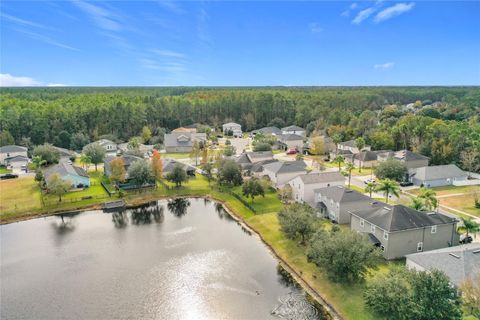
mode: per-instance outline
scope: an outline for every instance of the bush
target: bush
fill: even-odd
[[[281,228],[287,237],[291,239],[295,239],[301,236],[301,243],[304,244],[307,239],[313,234],[314,230],[314,222],[315,218],[312,210],[310,207],[296,203],[291,205],[284,208],[278,213],[278,217]]]
[[[398,160],[394,159],[390,159],[382,162],[376,167],[374,172],[378,179],[388,179],[398,181],[404,181],[407,173],[407,168],[403,163]]]
[[[33,152],[33,156],[37,156],[39,157],[46,162],[47,166],[48,165],[60,162],[59,161],[60,155],[57,149],[56,149],[50,144],[43,144],[45,145],[40,145],[34,148]]]
[[[272,149],[270,144],[265,142],[259,142],[261,143],[256,143],[253,149],[255,152],[266,151],[271,151]]]

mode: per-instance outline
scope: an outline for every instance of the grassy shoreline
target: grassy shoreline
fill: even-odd
[[[230,194],[218,190],[208,183],[204,177],[200,176],[189,181],[184,187],[167,189],[159,185],[158,189],[143,192],[130,193],[124,198],[129,206],[133,206],[160,199],[179,197],[207,197],[222,203],[231,215],[256,233],[288,271],[318,303],[322,304],[331,314],[334,319],[357,319],[362,320],[381,319],[366,308],[363,299],[363,291],[366,283],[352,284],[343,284],[335,283],[328,279],[324,273],[313,264],[307,261],[306,252],[306,247],[301,245],[297,242],[287,239],[281,231],[278,221],[276,211],[280,204],[272,205],[272,201],[280,201],[274,197],[256,198],[254,202],[256,206],[268,208],[273,211],[255,214],[240,201]],[[7,216],[0,214],[0,224],[10,223],[67,212],[99,209],[101,204],[104,200],[91,199],[92,203],[83,202],[62,204],[60,208],[41,208]],[[396,264],[399,262],[385,262],[373,273],[386,272],[392,264]],[[117,198],[109,198],[111,202]]]

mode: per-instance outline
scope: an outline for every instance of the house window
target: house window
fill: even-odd
[[[371,233],[373,233],[374,234],[376,230],[375,225],[372,224],[371,227]]]
[[[364,219],[360,219],[360,225],[363,229],[364,225]]]
[[[417,252],[419,252],[423,251],[423,242],[419,242],[418,244],[417,242]]]
[[[386,240],[388,240],[388,232],[386,231],[384,231],[383,238]]]
[[[431,229],[431,233],[434,234],[437,232],[437,226],[435,225],[436,226],[432,226]]]
[[[380,247],[383,253],[385,250],[385,248],[382,244]]]

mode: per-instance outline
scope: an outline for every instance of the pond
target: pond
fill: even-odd
[[[220,204],[204,199],[178,199],[169,201],[162,200],[134,209],[118,212],[87,211],[79,214],[66,214],[0,226],[1,244],[1,295],[0,314],[3,319],[241,319],[323,319],[320,309],[312,304],[301,288],[293,283],[261,240],[230,217]]]

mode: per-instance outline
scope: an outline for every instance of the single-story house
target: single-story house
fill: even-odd
[[[111,154],[116,154],[117,150],[117,144],[114,142],[110,140],[106,139],[100,139],[100,140],[90,143],[83,147],[83,152],[85,152],[86,148],[89,146],[93,144],[97,144],[101,146],[105,149],[106,153]]]
[[[344,150],[339,149],[331,151],[330,150],[329,156],[330,160],[334,160],[336,157],[340,155],[341,156],[348,160],[348,159],[352,159],[354,154],[349,150]]]
[[[295,125],[290,125],[292,126],[288,126],[281,129],[281,133],[284,135],[288,135],[293,134],[299,135],[303,137],[307,136],[306,135],[306,130],[300,127]]]
[[[16,156],[5,158],[5,164],[13,169],[14,172],[19,170],[23,170],[27,171],[27,167],[29,162],[29,158],[26,157],[21,155],[16,155]]]
[[[117,156],[107,156],[104,160],[104,175],[108,177],[110,176],[111,172],[110,164],[112,160],[118,159],[122,159],[124,163],[124,168],[127,173],[125,178],[128,179],[128,170],[131,164],[136,161],[141,160],[142,160],[142,158],[132,155],[127,154],[116,157]]]
[[[385,259],[394,259],[401,258],[409,254],[419,252],[438,249],[447,247],[457,245],[459,241],[459,237],[456,231],[457,227],[457,220],[442,214],[434,212],[421,212],[409,207],[400,204],[392,206],[385,204],[382,207],[377,204],[370,208],[361,210],[355,209],[349,211],[351,215],[351,220],[350,224],[351,230],[369,234],[370,239],[382,248]]]
[[[5,167],[8,163],[6,161],[7,158],[13,158],[17,156],[21,156],[25,158],[28,158],[28,150],[26,147],[14,145],[8,145],[0,147],[0,165],[4,165]]]
[[[262,177],[268,177],[272,182],[276,188],[281,188],[297,175],[307,174],[306,163],[301,160],[299,161],[288,161],[284,162],[282,161],[274,162],[267,164],[263,165],[263,170]]]
[[[408,170],[416,168],[424,167],[428,166],[429,158],[423,155],[404,149],[405,150],[393,151],[389,151],[377,152],[379,162],[388,160],[389,159],[395,159],[403,162]]]
[[[304,137],[296,134],[287,134],[283,135],[278,136],[278,140],[277,143],[280,149],[286,150],[295,149],[299,151],[303,150],[304,142]]]
[[[207,141],[206,133],[199,133],[177,132],[173,132],[170,134],[165,134],[164,138],[164,142],[165,148],[167,152],[172,153],[191,152],[193,146],[195,142],[199,143]]]
[[[43,173],[45,181],[48,182],[53,175],[58,174],[61,179],[70,182],[72,188],[84,188],[90,186],[90,179],[87,173],[84,169],[80,167],[74,166],[65,162],[61,162],[61,163],[54,165],[45,168]]]
[[[345,186],[340,185],[338,186],[333,186],[316,189],[314,191],[314,199],[315,203],[314,207],[317,211],[319,216],[327,218],[339,224],[349,224],[350,222],[351,216],[349,211],[366,209],[370,208],[375,201],[369,197],[357,191],[345,187]]]
[[[345,183],[345,178],[340,172],[334,171],[336,172],[313,172],[297,176],[287,183],[291,186],[292,192],[293,200],[300,203],[306,203],[311,206],[315,206],[315,196],[314,191],[315,189],[333,186],[343,186]]]
[[[175,166],[179,166],[183,169],[184,169],[188,176],[195,176],[195,171],[196,171],[195,167],[192,166],[178,161],[174,159],[172,159],[166,158],[168,159],[163,159],[163,175],[164,177],[170,173],[172,172],[175,167]]]
[[[361,152],[354,154],[350,157],[345,155],[345,159],[349,162],[353,162],[356,168],[357,167],[367,168],[371,168],[377,165],[378,161],[377,160],[377,153],[373,151],[367,150],[362,150]]]
[[[273,153],[270,151],[260,151],[256,152],[245,152],[240,155],[236,160],[237,163],[241,166],[242,170],[246,170],[249,171],[252,167],[252,165],[258,162],[269,160],[273,160]]]
[[[350,151],[354,154],[358,153],[363,150],[371,150],[371,146],[367,145],[366,145],[360,150],[356,147],[356,143],[355,140],[348,140],[350,141],[340,142],[338,145],[338,149],[341,150],[346,150]]]
[[[433,187],[438,187],[442,186],[453,185],[457,181],[466,181],[468,178],[468,173],[463,171],[454,164],[448,165],[427,166],[409,170],[409,175],[410,181],[414,184],[418,186]]]
[[[223,123],[222,129],[224,134],[227,134],[228,132],[232,132],[234,137],[241,137],[242,135],[242,129],[240,124],[232,122],[224,124]]]
[[[264,135],[267,136],[273,135],[274,136],[278,136],[282,134],[282,132],[279,128],[272,126],[270,127],[265,127],[257,130],[253,130],[251,133],[251,136],[254,136],[259,133]]]
[[[267,159],[269,160],[264,160],[254,163],[249,170],[250,174],[254,177],[258,178],[262,178],[264,175],[264,165],[276,162],[278,162],[278,160],[276,159]]]
[[[480,276],[480,243],[472,243],[451,247],[418,253],[410,254],[406,256],[406,264],[407,268],[419,271],[426,271],[439,270],[446,274],[449,278],[451,283],[459,288],[469,278],[473,280],[475,276]]]

